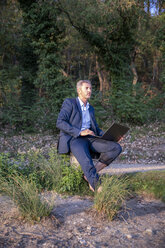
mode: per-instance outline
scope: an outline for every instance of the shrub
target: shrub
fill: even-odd
[[[113,176],[110,177],[108,176],[104,178],[102,182],[102,191],[99,193],[96,192],[95,194],[94,201],[94,207],[98,212],[107,216],[109,220],[112,220],[114,217],[118,212],[125,200],[125,198],[128,194],[127,184],[127,180],[121,177]]]
[[[66,155],[59,155],[55,149],[51,149],[45,157],[40,151],[32,151],[29,153],[21,155],[17,155],[15,159],[11,158],[9,154],[0,154],[0,175],[7,180],[13,174],[21,176],[34,182],[39,191],[43,189],[54,190],[58,192],[62,192],[79,193],[87,191],[88,193],[87,187],[87,183],[83,180],[82,171],[80,167],[77,169],[68,165],[70,165],[70,157]]]
[[[65,192],[80,193],[83,183],[83,173],[80,167],[79,168],[75,168],[71,166],[67,166],[69,167],[64,167],[62,173],[62,179],[60,185],[61,185],[60,192]]]
[[[45,158],[40,161],[39,166],[39,172],[38,172],[40,176],[42,186],[47,189],[50,190],[56,190],[56,191],[61,193],[68,192],[73,194],[77,193],[88,192],[86,183],[83,179],[83,173],[81,169],[81,167],[77,168],[72,166],[70,166],[70,157],[66,155],[58,155],[57,151],[53,149],[48,153],[49,158]]]
[[[141,125],[149,121],[154,121],[158,119],[163,119],[163,115],[164,111],[163,110],[164,98],[163,94],[158,93],[157,96],[150,97],[141,87],[141,85],[137,85],[136,87],[132,87],[130,82],[126,82],[124,81],[117,84],[112,91],[109,99],[109,103],[112,107],[113,111],[113,113],[117,119],[121,122],[123,122],[135,124],[141,124]]]

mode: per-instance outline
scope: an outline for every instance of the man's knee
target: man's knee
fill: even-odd
[[[117,158],[122,151],[122,148],[120,144],[115,142],[114,143],[114,150],[113,148],[112,153],[113,154],[109,153],[109,156],[112,156],[113,159]]]
[[[112,142],[110,145],[111,150],[110,148],[110,150],[104,153],[102,153],[99,160],[100,162],[105,164],[108,165],[115,159],[117,158],[122,151],[122,149],[119,143],[113,142],[113,148],[112,146]]]
[[[118,151],[118,155],[122,152],[122,148],[120,144],[118,143],[116,143],[116,150]]]
[[[122,148],[120,144],[115,142],[110,142],[109,145],[109,151],[111,151],[119,155],[122,151]]]

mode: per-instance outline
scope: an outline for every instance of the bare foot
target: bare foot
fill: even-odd
[[[94,192],[95,191],[91,185],[89,183],[89,186],[90,190]],[[84,178],[88,183],[88,181],[85,175],[84,174]]]
[[[97,193],[101,193],[103,188],[102,186],[99,186],[97,190]]]

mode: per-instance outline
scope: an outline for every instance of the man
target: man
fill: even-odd
[[[91,97],[92,89],[91,82],[87,80],[81,80],[77,82],[77,88],[78,98],[69,98],[64,101],[60,112],[58,117],[56,126],[60,129],[60,134],[58,146],[58,150],[60,154],[72,152],[80,164],[84,173],[84,177],[88,182],[91,190],[94,191],[100,182],[98,172],[106,166],[110,164],[121,152],[121,147],[118,143],[101,139],[94,136],[100,136],[104,133],[98,126],[95,117],[94,112],[94,108],[90,105],[88,101]],[[92,153],[100,156],[99,157],[97,164],[94,166],[92,158]]]

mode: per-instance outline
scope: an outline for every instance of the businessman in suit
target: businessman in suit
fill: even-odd
[[[92,90],[91,82],[88,80],[81,80],[77,82],[77,88],[78,98],[67,98],[63,103],[60,113],[59,113],[56,126],[60,129],[60,135],[58,145],[58,150],[60,154],[72,152],[80,164],[84,173],[84,177],[88,182],[91,190],[95,192],[95,189],[99,187],[100,182],[98,172],[106,166],[110,164],[122,151],[121,146],[117,143],[113,141],[109,141],[98,138],[94,136],[102,136],[104,132],[99,128],[95,118],[94,109],[88,102],[91,96]],[[92,158],[93,154],[99,157],[96,165],[94,166]]]

